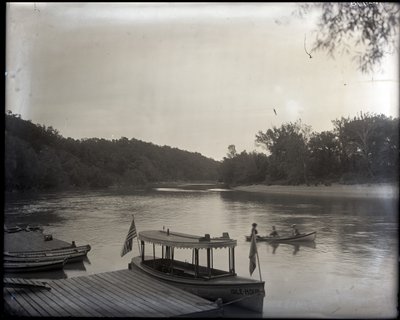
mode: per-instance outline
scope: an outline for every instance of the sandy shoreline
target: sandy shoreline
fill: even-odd
[[[329,186],[322,185],[316,186],[308,186],[304,185],[298,186],[289,186],[273,185],[269,186],[265,185],[259,185],[239,186],[232,188],[233,190],[269,194],[285,194],[290,195],[313,196],[345,197],[360,198],[382,198],[389,199],[398,198],[399,194],[398,184],[375,184],[367,185],[368,184],[351,185],[333,184]]]

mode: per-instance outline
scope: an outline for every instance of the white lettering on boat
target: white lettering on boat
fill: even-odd
[[[232,289],[231,290],[231,294],[240,295],[251,295],[256,294],[260,292],[260,290],[256,288],[257,289],[247,288],[234,288]]]

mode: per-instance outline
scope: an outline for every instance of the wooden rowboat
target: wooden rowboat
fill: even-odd
[[[66,259],[66,263],[82,261],[87,255],[87,254],[91,249],[90,245],[83,245],[85,246],[72,247],[56,249],[48,250],[35,251],[15,252],[4,252],[3,260],[9,262],[44,262],[57,261]]]
[[[8,227],[4,226],[4,232],[11,233],[19,232],[23,230],[25,230],[19,227],[20,226]]]
[[[278,237],[262,236],[257,236],[256,239],[258,241],[264,241],[277,243],[282,242],[300,242],[315,241],[316,237],[316,231],[313,232],[300,234],[295,236]],[[251,241],[251,237],[249,236],[244,236],[246,237],[246,241]]]
[[[23,231],[32,232],[30,231],[37,232],[35,231],[43,232],[43,227],[39,226],[34,226],[28,225],[25,227],[16,226],[8,227],[5,224],[4,226],[4,232],[11,233],[13,233]]]
[[[235,258],[234,249],[237,244],[236,240],[230,239],[228,234],[224,233],[222,237],[212,239],[208,234],[204,237],[166,231],[152,230],[139,232],[138,237],[141,244],[141,256],[134,257],[129,265],[130,269],[138,270],[157,279],[214,302],[218,300],[224,304],[233,304],[260,313],[262,312],[265,293],[264,282],[238,276],[235,272]],[[213,268],[213,250],[227,248],[229,252],[229,271]],[[174,249],[190,249],[192,253],[192,263],[174,259]],[[199,261],[199,250],[206,250],[207,266],[200,266]],[[153,256],[145,256],[145,242],[153,244]],[[156,257],[155,250],[156,245],[160,247],[161,256]]]
[[[22,263],[14,262],[4,262],[3,267],[5,272],[11,273],[28,272],[33,272],[53,270],[62,269],[65,263],[66,263],[66,259],[61,259],[63,260],[48,261],[42,262],[20,262]]]
[[[84,260],[84,259],[87,255],[86,252],[78,252],[67,255],[43,256],[29,256],[9,255],[5,254],[2,259],[7,262],[39,262],[56,261],[62,259],[66,259],[66,263],[76,262],[80,262]]]

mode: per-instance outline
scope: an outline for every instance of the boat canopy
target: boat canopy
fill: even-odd
[[[210,234],[206,234],[204,237],[200,236],[174,232],[158,230],[151,230],[147,231],[143,231],[138,233],[138,239],[142,241],[164,246],[180,248],[196,249],[225,248],[233,248],[237,245],[237,241],[229,238],[229,233],[223,233],[222,237],[214,238],[210,238]]]

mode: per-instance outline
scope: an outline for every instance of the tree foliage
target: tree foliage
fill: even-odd
[[[221,168],[221,178],[224,182],[232,185],[262,182],[269,184],[313,184],[338,182],[345,183],[356,183],[396,181],[398,176],[399,153],[399,119],[379,115],[359,112],[360,114],[352,118],[343,118],[332,121],[334,127],[332,131],[316,132],[311,132],[311,127],[304,124],[299,120],[294,123],[285,123],[278,127],[274,127],[265,131],[259,131],[256,135],[256,144],[264,146],[269,155],[243,152],[233,154],[234,145],[229,146],[228,157],[224,158]]]
[[[353,55],[353,59],[357,61],[359,69],[365,73],[373,71],[375,66],[379,65],[385,56],[398,51],[398,40],[400,16],[400,6],[395,3],[365,2],[322,2],[318,3],[311,3],[301,4],[298,12],[302,17],[317,9],[319,13],[318,18],[315,43],[313,45],[312,51],[322,50],[327,52],[333,57],[335,53],[344,52]]]
[[[263,182],[265,178],[265,173],[267,169],[268,163],[267,156],[261,153],[251,152],[253,153],[248,153],[244,151],[239,154],[230,152],[235,149],[235,145],[231,145],[228,147],[229,153],[228,151],[227,157],[224,158],[220,168],[220,176],[221,180],[230,185],[244,184],[258,182]]]
[[[280,128],[274,127],[268,130],[264,133],[260,130],[256,136],[256,143],[265,146],[270,153],[272,162],[275,163],[276,173],[272,173],[271,180],[282,179],[295,184],[307,182],[307,162],[308,154],[307,145],[309,138],[311,127],[303,124],[299,120],[294,123],[283,124]]]
[[[218,168],[220,163],[196,153],[184,151],[166,146],[158,146],[138,140],[123,137],[112,141],[96,138],[76,140],[69,138],[63,138],[54,128],[37,125],[22,119],[18,116],[10,113],[6,115],[5,146],[5,187],[7,191],[16,190],[67,188],[83,188],[117,186],[142,186],[150,183],[164,181],[190,181],[197,180],[202,181],[209,180],[216,181],[218,177]]]

